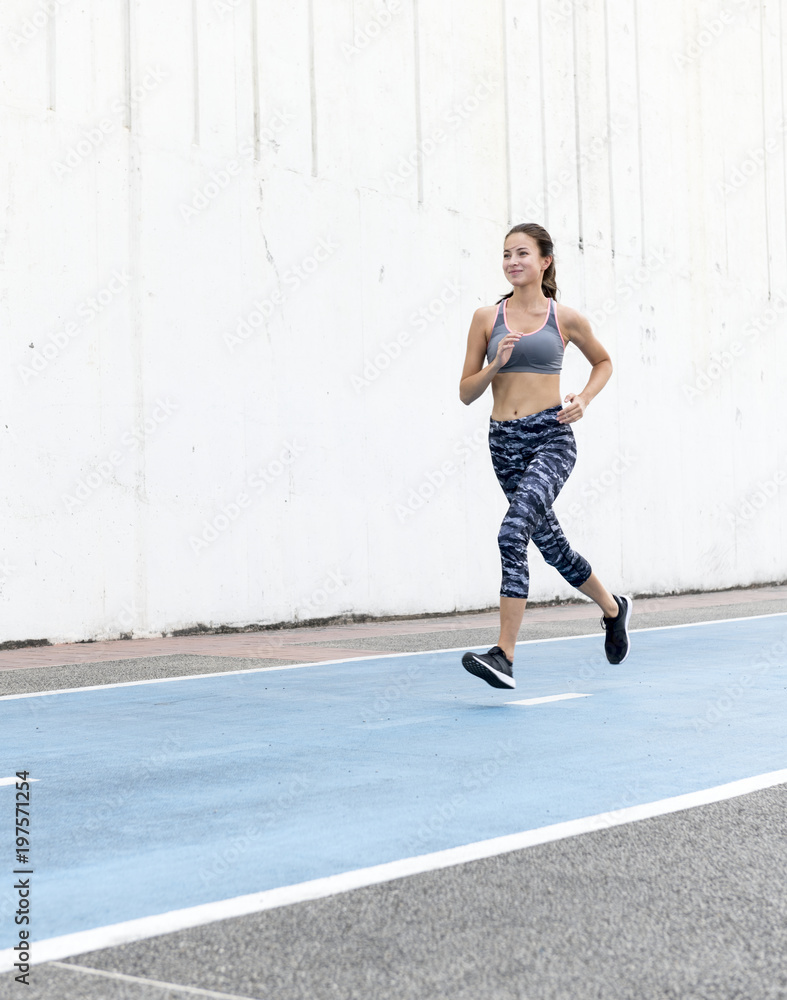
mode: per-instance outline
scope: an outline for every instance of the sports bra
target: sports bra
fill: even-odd
[[[500,368],[498,372],[528,372],[546,374],[561,372],[565,343],[558,325],[555,300],[550,297],[547,317],[542,327],[532,333],[523,335],[514,345],[512,352],[507,363]],[[511,331],[506,322],[506,298],[498,306],[495,321],[487,348],[487,360],[491,363],[496,356],[500,340]]]

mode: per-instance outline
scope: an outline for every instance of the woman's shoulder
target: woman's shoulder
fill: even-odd
[[[564,304],[559,303],[555,299],[555,307],[558,323],[560,327],[568,332],[574,331],[581,332],[588,326],[588,322],[585,316],[577,310]]]
[[[489,305],[481,306],[476,309],[476,314],[482,318],[486,318],[494,316],[497,312],[499,307],[499,303]]]
[[[581,314],[574,308],[562,303],[560,303],[555,300],[555,308],[562,320],[564,318],[568,321],[573,321],[581,317]]]
[[[473,322],[479,325],[484,331],[488,340],[493,330],[499,306],[496,304],[494,305],[481,306],[476,309],[473,316]]]

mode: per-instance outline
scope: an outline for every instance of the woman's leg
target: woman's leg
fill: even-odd
[[[571,471],[576,460],[576,447],[572,431],[559,425],[545,434],[543,428],[532,446],[538,449],[524,456],[524,469],[512,491],[510,477],[504,476],[499,461],[496,470],[511,504],[502,523],[498,536],[502,568],[502,580],[500,596],[500,634],[498,645],[513,662],[514,647],[525,608],[529,589],[529,576],[527,558],[527,546],[534,531],[543,520]],[[521,443],[527,444],[527,439],[523,438]]]
[[[539,549],[547,564],[553,567],[573,586],[588,596],[598,604],[606,617],[613,617],[618,614],[618,606],[613,596],[604,586],[592,570],[586,559],[572,549],[565,536],[554,511],[550,509],[532,534],[532,540]]]
[[[591,598],[602,609],[604,616],[609,618],[617,616],[619,612],[619,608],[613,596],[604,586],[596,575],[592,571],[590,576],[586,582],[577,588]]]
[[[532,534],[532,539],[539,548],[547,563],[555,567],[568,582],[591,598],[603,612],[602,624],[606,630],[605,651],[608,661],[614,664],[622,663],[628,655],[630,644],[628,634],[628,623],[631,615],[633,602],[629,596],[617,597],[608,591],[592,571],[589,563],[580,555],[572,550],[551,508]]]
[[[526,599],[500,596],[500,631],[497,645],[502,649],[509,660],[514,662],[515,645],[526,605]]]

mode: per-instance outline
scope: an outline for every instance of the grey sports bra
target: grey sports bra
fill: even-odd
[[[508,362],[500,368],[498,372],[527,372],[547,374],[561,372],[565,343],[558,325],[555,300],[550,297],[547,317],[542,327],[532,333],[523,335],[515,344]],[[511,331],[506,322],[506,298],[498,306],[495,321],[487,348],[487,360],[491,363],[496,356],[500,340]]]

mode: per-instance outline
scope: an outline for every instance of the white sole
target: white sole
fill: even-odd
[[[466,670],[472,674],[486,681],[494,687],[510,689],[514,689],[516,685],[515,679],[497,670],[471,653],[464,656],[462,662]],[[490,674],[493,680],[490,682]],[[495,679],[498,683],[493,683]]]
[[[631,640],[628,631],[628,626],[633,608],[633,599],[627,595],[617,595],[626,600],[627,604],[627,610],[624,622],[624,628],[626,632],[626,636],[628,641],[628,647],[625,655],[618,665],[622,664],[627,658],[631,650]]]

